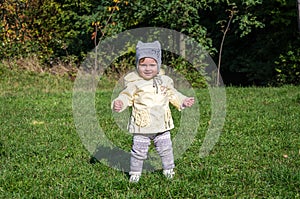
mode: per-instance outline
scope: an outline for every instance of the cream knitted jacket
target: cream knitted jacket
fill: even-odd
[[[165,75],[158,75],[152,79],[146,80],[139,76],[137,72],[131,72],[124,77],[125,89],[121,91],[119,95],[112,103],[116,100],[121,100],[123,103],[123,108],[121,111],[125,110],[127,107],[132,106],[132,112],[128,126],[128,130],[132,133],[149,134],[157,133],[166,131],[174,128],[173,120],[171,114],[169,103],[173,104],[180,112],[183,102],[187,97],[182,94],[175,89],[173,84],[173,80],[169,77]]]

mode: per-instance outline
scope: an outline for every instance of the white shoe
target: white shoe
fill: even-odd
[[[168,179],[173,179],[175,174],[176,173],[172,170],[174,169],[169,169],[167,170],[163,170],[163,175]]]
[[[134,174],[130,176],[129,182],[132,183],[137,183],[139,180],[141,175],[135,174]]]

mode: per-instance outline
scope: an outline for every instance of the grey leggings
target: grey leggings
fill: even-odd
[[[160,156],[162,161],[162,165],[164,170],[168,169],[172,169],[175,167],[173,154],[172,143],[170,134],[169,130],[165,132],[156,134],[135,134],[133,137],[133,144],[131,152],[130,171],[129,175],[136,174],[140,174],[142,171],[143,167],[143,163],[144,161],[147,157],[149,145],[151,144],[151,140],[153,140],[156,150]]]

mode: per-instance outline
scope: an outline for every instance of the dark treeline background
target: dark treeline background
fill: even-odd
[[[59,63],[79,65],[89,51],[93,49],[99,40],[129,29],[152,26],[173,29],[194,38],[198,42],[202,44],[218,64],[222,38],[224,38],[221,67],[221,74],[226,84],[247,85],[267,85],[300,84],[300,43],[298,25],[299,16],[297,0],[240,0],[232,2],[228,0],[152,0],[146,1],[140,0],[24,0],[2,0],[1,4],[0,55],[2,60],[14,61],[21,58],[35,56],[46,68],[50,68]],[[121,71],[131,59],[124,59],[124,64],[117,64],[112,68],[117,72]],[[229,25],[229,29],[225,28]]]

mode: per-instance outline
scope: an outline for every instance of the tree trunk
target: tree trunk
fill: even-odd
[[[297,0],[297,4],[298,14],[298,29],[300,33],[300,0]]]
[[[180,55],[185,58],[186,46],[185,47],[184,35],[182,34],[180,34],[180,40],[179,44],[180,48]]]

